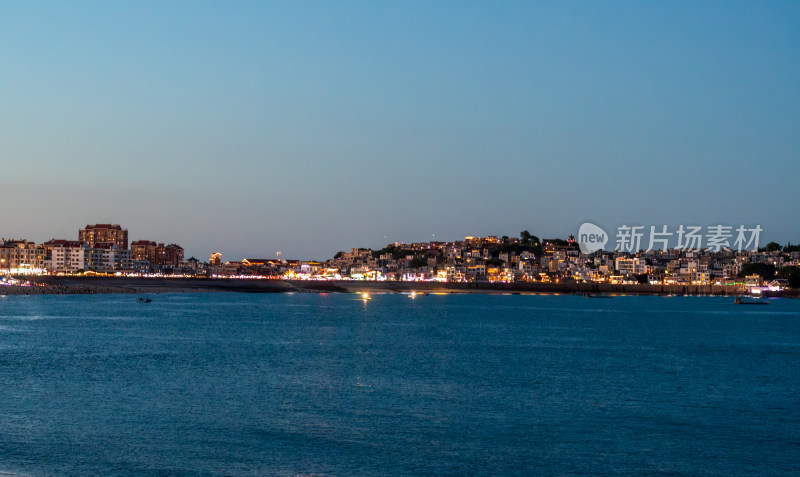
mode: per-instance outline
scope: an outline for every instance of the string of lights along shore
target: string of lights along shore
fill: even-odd
[[[357,248],[339,252],[326,261],[286,259],[277,254],[275,258],[248,258],[225,261],[221,252],[211,252],[208,261],[184,256],[184,249],[178,244],[142,239],[129,242],[129,231],[118,224],[92,224],[78,230],[77,239],[52,239],[40,244],[23,239],[0,239],[0,273],[15,275],[167,276],[209,278],[259,278],[263,279],[470,282],[500,283],[531,282],[684,285],[727,285],[749,290],[758,289],[775,291],[800,286],[800,245],[771,243],[759,248],[752,235],[761,229],[739,227],[740,237],[728,242],[741,245],[738,249],[720,245],[719,226],[709,227],[716,232],[708,237],[713,246],[701,248],[702,236],[697,235],[698,226],[687,235],[682,225],[678,230],[678,247],[652,248],[653,240],[666,240],[667,228],[651,229],[659,238],[649,240],[650,248],[638,249],[644,227],[632,228],[637,248],[631,249],[631,227],[623,226],[617,233],[617,245],[614,250],[589,250],[572,235],[565,239],[541,239],[525,229],[516,237],[504,236],[466,237],[462,240],[407,243],[392,243],[381,249]],[[582,237],[605,237],[599,233]],[[743,242],[754,248],[741,249]]]

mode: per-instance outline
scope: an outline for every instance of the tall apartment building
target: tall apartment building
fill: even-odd
[[[128,233],[127,229],[123,229],[117,224],[96,224],[94,225],[88,225],[83,229],[79,230],[79,236],[78,240],[82,242],[86,242],[90,248],[94,248],[98,244],[115,244],[119,249],[128,250]]]

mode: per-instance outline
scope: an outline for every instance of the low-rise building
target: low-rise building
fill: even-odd
[[[131,254],[133,260],[147,260],[153,267],[161,269],[165,267],[174,268],[182,265],[184,258],[184,252],[183,248],[176,244],[165,245],[154,241],[144,240],[139,240],[131,243]]]
[[[637,257],[631,258],[626,258],[618,257],[615,262],[615,268],[618,273],[622,275],[630,274],[637,275],[647,273],[647,264],[645,260]]]

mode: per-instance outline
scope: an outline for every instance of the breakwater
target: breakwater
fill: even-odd
[[[40,284],[56,293],[123,293],[206,292],[278,293],[285,292],[400,293],[527,293],[580,294],[695,295],[732,295],[741,294],[743,290],[733,286],[707,285],[617,285],[602,283],[579,283],[575,282],[557,283],[529,282],[503,283],[474,282],[468,283],[410,282],[273,280],[257,279],[103,277],[57,277],[49,276],[29,278],[32,282]]]

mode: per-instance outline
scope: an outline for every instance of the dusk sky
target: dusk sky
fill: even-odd
[[[0,9],[0,236],[42,241],[54,238],[77,239],[77,230],[89,223],[120,223],[132,238],[180,243],[189,255],[204,259],[217,250],[228,260],[248,257],[329,258],[337,251],[357,246],[379,248],[392,241],[462,240],[465,235],[518,235],[524,228],[541,237],[566,237],[588,220],[611,229],[621,224],[761,224],[765,240],[800,242],[797,202],[800,174],[800,2],[539,2],[397,1],[193,2],[10,2]]]

